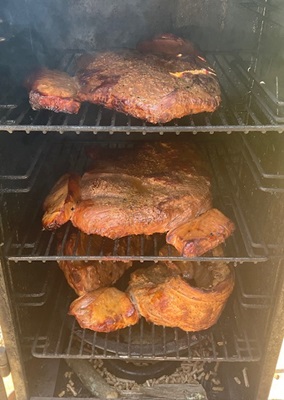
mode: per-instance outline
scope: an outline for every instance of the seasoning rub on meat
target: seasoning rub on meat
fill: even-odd
[[[56,112],[77,113],[80,107],[80,103],[85,101],[96,104],[100,104],[110,109],[125,113],[152,123],[165,123],[175,118],[180,118],[186,115],[204,112],[213,112],[219,105],[221,101],[220,88],[215,72],[189,41],[183,39],[171,34],[164,34],[138,44],[136,49],[126,49],[115,51],[107,51],[84,55],[78,60],[76,73],[74,77],[69,76],[64,72],[44,69],[29,77],[26,85],[29,91],[29,100],[33,109],[48,109]]]
[[[127,293],[111,288],[97,289],[78,298],[71,303],[69,313],[75,317],[81,327],[101,332],[109,332],[135,324],[142,315],[148,322],[169,327],[177,327],[185,331],[198,331],[207,329],[217,322],[234,287],[234,268],[221,261],[214,263],[206,262],[200,264],[196,262],[188,261],[184,262],[163,262],[139,269],[132,273]]]
[[[43,226],[47,229],[55,229],[70,220],[75,227],[87,234],[94,234],[114,239],[130,235],[162,233],[167,233],[167,240],[177,248],[181,253],[190,257],[201,255],[225,241],[234,230],[234,224],[218,210],[212,208],[211,187],[207,166],[196,147],[192,143],[172,142],[134,143],[133,148],[117,149],[105,148],[98,146],[93,149],[94,167],[91,171],[84,173],[82,177],[66,174],[57,182],[44,202]]]

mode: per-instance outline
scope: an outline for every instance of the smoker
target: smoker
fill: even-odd
[[[172,374],[182,363],[204,367],[204,375],[195,377],[205,389],[208,399],[227,400],[267,400],[284,333],[283,250],[284,224],[283,194],[284,190],[284,127],[283,70],[284,8],[281,0],[137,0],[23,1],[1,1],[0,22],[0,156],[0,274],[1,294],[0,321],[17,400],[56,399],[62,397],[86,399],[94,397],[78,379],[75,393],[65,388],[72,361],[90,360],[98,369],[102,365],[115,375],[141,383],[151,378]],[[84,152],[88,146],[95,143],[119,149],[138,141],[161,141],[194,141],[204,154],[211,168],[214,204],[234,221],[236,228],[234,233],[226,242],[223,256],[204,255],[193,259],[201,263],[223,261],[234,267],[236,278],[234,291],[217,323],[206,331],[190,332],[148,324],[142,318],[137,326],[108,334],[82,329],[68,313],[68,308],[74,296],[56,262],[66,259],[76,261],[79,256],[67,256],[57,251],[55,231],[43,231],[41,223],[43,201],[58,178],[69,170],[81,173],[89,166]],[[84,103],[76,116],[44,110],[35,111],[31,109],[23,82],[28,74],[40,65],[72,73],[76,55],[86,52],[125,47],[133,48],[139,40],[165,32],[169,32],[189,39],[199,47],[217,73],[222,92],[222,105],[213,113],[191,115],[163,124],[154,125],[100,106]],[[158,261],[161,257],[156,251],[146,255],[142,236],[139,254],[127,257],[139,266]],[[86,253],[80,261],[103,260],[105,256],[103,247],[97,254]],[[156,398],[128,391],[117,394],[122,398]],[[205,378],[218,369],[219,385]],[[119,260],[115,243],[109,259]],[[68,224],[62,228],[62,237],[66,236],[70,228]],[[157,238],[152,238],[154,249]]]

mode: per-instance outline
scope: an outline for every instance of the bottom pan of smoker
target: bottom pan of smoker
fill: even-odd
[[[172,362],[177,368],[174,372],[174,376],[167,372],[161,379],[151,379],[142,386],[154,385],[159,383],[164,384],[166,380],[170,383],[193,383],[188,374],[192,371],[203,369],[206,375],[200,374],[195,381],[199,382],[204,388],[207,394],[208,400],[248,400],[251,396],[252,385],[245,387],[242,371],[245,368],[250,366],[246,363],[220,363],[212,362],[208,363],[196,362],[184,362],[181,367],[179,362]],[[26,365],[27,378],[29,385],[31,400],[54,399],[63,398],[74,399],[74,395],[70,391],[69,385],[71,385],[76,394],[75,398],[86,400],[84,399],[94,398],[83,385],[75,373],[67,365],[64,360],[46,359],[41,359],[33,358]],[[130,380],[122,381],[113,374],[107,380],[106,377],[110,374],[105,365],[105,360],[94,360],[96,362],[94,366],[99,373],[109,384],[120,391],[120,398],[132,400],[132,399],[142,398],[136,396],[138,384]],[[223,388],[223,391],[216,391],[216,383]],[[214,372],[207,381],[204,377],[212,371]],[[126,395],[125,389],[129,388]],[[235,381],[238,377],[239,382]]]
[[[159,384],[164,384],[167,380],[171,385],[176,380],[175,384],[182,382],[186,384],[198,383],[202,385],[206,392],[208,400],[248,400],[248,388],[245,387],[242,377],[242,370],[247,364],[238,363],[237,365],[230,364],[208,363],[201,364],[198,362],[184,363],[184,368],[180,367],[181,362],[163,362],[172,366],[170,371],[160,374],[160,379],[157,377],[149,377],[148,382],[140,383],[138,379],[133,379],[125,377],[121,379],[114,372],[110,370],[105,360],[101,361],[100,366],[94,366],[100,375],[106,380],[108,384],[119,391],[119,399],[136,399],[141,398],[141,392],[139,396],[137,393],[142,386],[150,387]],[[70,383],[78,398],[83,399],[93,397],[82,384],[77,376],[67,365],[64,361],[60,361],[57,380],[54,390],[54,395],[64,398],[73,398],[73,397],[68,387]],[[205,375],[202,374],[196,379],[189,377],[187,371],[204,369]],[[240,384],[236,383],[233,377],[239,377]],[[205,380],[205,377],[210,374],[209,380]],[[214,372],[217,366],[217,373]],[[212,376],[209,371],[213,372]],[[164,363],[160,362],[157,365]],[[106,372],[102,373],[103,369]]]
[[[138,383],[143,383],[147,380],[162,377],[160,376],[172,374],[181,363],[177,361],[158,361],[130,362],[122,360],[116,360],[108,359],[103,361],[103,365],[108,371],[114,375],[119,378],[130,380],[134,380]]]

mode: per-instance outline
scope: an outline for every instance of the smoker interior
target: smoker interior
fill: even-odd
[[[0,220],[1,248],[1,322],[18,400],[52,398],[58,398],[66,369],[65,359],[119,360],[146,365],[154,363],[151,374],[160,363],[207,362],[210,369],[218,362],[223,390],[216,391],[202,378],[209,399],[228,399],[261,400],[267,398],[283,333],[283,209],[284,175],[283,156],[284,150],[282,133],[284,129],[283,75],[280,71],[284,56],[282,47],[284,10],[280,0],[261,1],[212,0],[192,1],[87,1],[24,1],[13,0],[4,3],[0,34],[7,39],[0,43],[1,96],[0,101],[0,191],[1,209]],[[82,173],[90,164],[85,152],[94,143],[119,149],[132,146],[135,141],[195,141],[208,161],[212,175],[214,205],[234,221],[237,231],[226,241],[223,258],[206,255],[194,259],[199,262],[224,260],[234,266],[236,277],[235,289],[216,325],[205,331],[193,333],[149,324],[143,319],[135,326],[109,334],[101,334],[81,329],[67,311],[74,296],[56,262],[65,259],[78,260],[134,260],[136,269],[161,260],[182,260],[168,251],[168,256],[159,255],[159,245],[166,243],[163,235],[152,235],[153,250],[151,254],[145,252],[145,238],[141,235],[139,255],[127,251],[123,257],[117,255],[118,240],[114,241],[112,252],[105,254],[103,247],[95,253],[90,250],[83,256],[66,256],[56,250],[57,232],[43,231],[41,223],[43,201],[57,179],[67,171]],[[106,48],[135,47],[136,41],[162,32],[170,32],[189,38],[198,44],[217,73],[222,91],[222,105],[215,113],[189,116],[163,124],[154,125],[92,104],[83,104],[78,115],[57,114],[46,110],[34,111],[30,108],[23,82],[27,73],[40,65],[72,72],[77,55],[87,51],[96,51]],[[72,228],[67,224],[59,229],[64,241]],[[90,394],[83,388],[79,398],[90,398]],[[245,385],[243,374],[245,367],[250,385]],[[117,284],[125,288],[127,277]],[[64,397],[73,397],[68,391]],[[132,238],[128,237],[129,249]]]

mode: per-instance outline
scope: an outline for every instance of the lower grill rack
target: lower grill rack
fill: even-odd
[[[75,295],[63,280],[58,294],[57,301],[53,302],[52,311],[48,323],[43,323],[37,334],[32,347],[32,354],[39,358],[85,358],[151,360],[189,360],[196,361],[200,360],[209,361],[255,361],[260,359],[260,352],[255,334],[245,326],[238,326],[238,315],[234,297],[231,298],[217,324],[205,331],[195,332],[185,332],[177,328],[169,328],[148,323],[142,318],[137,325],[110,333],[99,333],[86,329],[81,329],[74,318],[68,315],[68,308]]]

